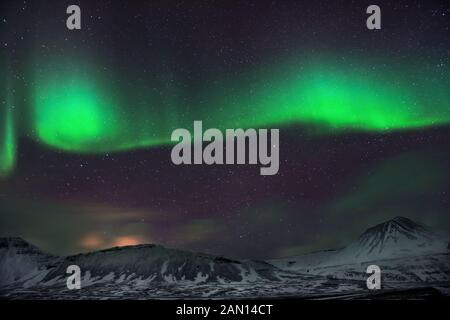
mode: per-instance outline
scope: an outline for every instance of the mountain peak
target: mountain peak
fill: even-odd
[[[388,221],[391,221],[398,222],[402,223],[407,222],[405,223],[414,222],[410,219],[402,216],[397,216],[392,219]]]
[[[13,251],[22,254],[48,255],[39,249],[39,248],[20,237],[0,237],[0,250]]]
[[[392,219],[385,222],[386,223],[393,223],[405,226],[409,226],[422,227],[420,224],[408,218],[400,216],[396,216],[396,217]]]
[[[0,237],[0,248],[11,247],[18,247],[31,246],[29,243],[22,238],[20,237]]]
[[[357,260],[366,261],[381,259],[397,258],[403,256],[442,252],[446,250],[444,247],[445,242],[433,230],[405,217],[397,216],[397,217],[377,225],[368,229],[359,237],[357,241],[345,248],[344,252],[348,255],[353,257]]]
[[[390,238],[396,239],[400,236],[403,236],[413,240],[421,238],[427,239],[429,240],[435,238],[435,233],[429,229],[418,223],[410,219],[401,216],[397,216],[397,217],[379,224],[373,227],[368,229],[361,235],[360,239],[376,235],[385,239]]]

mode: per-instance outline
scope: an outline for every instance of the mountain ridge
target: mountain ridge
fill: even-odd
[[[449,245],[450,237],[444,237],[441,233],[405,217],[398,216],[366,229],[358,238],[344,247],[337,249],[317,251],[305,254],[278,259],[268,260],[284,270],[301,269],[317,266],[325,266],[340,265],[390,259],[396,259],[406,257],[427,255],[428,254],[445,253],[449,251]]]
[[[450,283],[450,252],[448,248],[448,238],[444,239],[431,229],[406,218],[396,217],[368,229],[346,247],[335,250],[326,250],[295,257],[263,261],[249,260],[236,260],[210,254],[173,249],[154,244],[144,244],[121,247],[115,247],[63,257],[47,255],[21,238],[0,238],[0,259],[0,269],[10,275],[6,278],[0,278],[0,296],[13,294],[30,296],[36,298],[69,294],[79,297],[113,296],[117,297],[151,295],[156,297],[165,296],[199,296],[203,297],[231,295],[236,296],[252,296],[256,294],[273,295],[298,293],[303,295],[354,290],[365,290],[366,267],[373,262],[381,267],[386,287],[399,288],[412,288]],[[83,292],[68,292],[65,284],[67,267],[73,264],[78,265],[82,271]]]
[[[154,244],[142,244],[110,248],[61,257],[55,256],[47,256],[35,247],[19,237],[13,238],[0,238],[0,244],[4,244],[3,248],[0,247],[0,254],[10,256],[8,262],[0,265],[6,269],[9,263],[13,268],[22,261],[24,256],[28,259],[36,255],[40,254],[53,259],[48,259],[42,266],[45,270],[45,274],[41,274],[41,282],[50,282],[54,279],[61,279],[66,277],[67,266],[74,264],[78,265],[82,270],[86,270],[89,279],[101,279],[113,275],[119,278],[124,277],[138,281],[146,280],[173,283],[183,281],[188,281],[200,283],[207,282],[229,282],[261,280],[274,281],[279,280],[275,274],[277,268],[263,261],[249,260],[236,260],[210,254],[173,249]],[[27,272],[24,271],[13,277],[15,281],[20,281],[20,276],[26,276]],[[37,272],[36,265],[28,265],[28,273]],[[13,282],[10,277],[0,282],[0,286]],[[29,251],[21,251],[20,248],[33,248]]]

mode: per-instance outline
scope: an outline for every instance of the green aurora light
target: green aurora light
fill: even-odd
[[[0,110],[1,117],[0,130],[0,177],[4,177],[10,174],[15,167],[16,155],[16,139],[14,119],[13,117],[13,113],[10,109]]]
[[[281,127],[293,124],[303,124],[315,126],[325,133],[333,133],[347,130],[383,132],[395,130],[404,130],[450,124],[450,84],[447,71],[440,75],[410,67],[395,71],[386,66],[375,70],[368,65],[355,63],[342,65],[328,57],[313,60],[297,62],[244,73],[234,79],[220,80],[208,84],[202,94],[186,97],[182,89],[172,86],[157,92],[148,91],[148,84],[136,81],[131,85],[112,74],[101,73],[85,62],[76,63],[64,61],[54,62],[36,72],[31,102],[26,111],[28,118],[27,129],[37,141],[51,147],[68,152],[96,154],[169,144],[171,132],[176,128],[191,128],[194,120],[203,120],[207,126],[216,128]],[[14,118],[7,105],[2,112],[0,142],[0,174],[5,175],[13,169],[15,161],[16,137]]]

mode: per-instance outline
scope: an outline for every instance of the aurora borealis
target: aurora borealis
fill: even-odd
[[[256,244],[267,244],[271,257],[341,244],[360,223],[369,225],[391,215],[407,215],[436,224],[448,224],[449,194],[448,140],[450,123],[449,6],[437,1],[417,1],[410,5],[385,0],[382,31],[365,30],[365,3],[338,1],[334,4],[266,1],[191,4],[177,1],[163,3],[103,1],[79,1],[84,16],[82,31],[68,31],[65,27],[65,1],[54,1],[52,11],[37,0],[22,6],[9,0],[1,5],[0,116],[0,231],[32,238],[48,247],[61,245],[60,251],[96,249],[131,238],[130,243],[152,241],[173,246],[239,256],[251,250],[259,258],[267,252]],[[191,128],[194,120],[202,120],[208,128],[280,128],[280,174],[269,179],[253,175],[255,169],[247,166],[182,168],[170,164],[171,132],[177,128]],[[420,172],[411,189],[406,180],[416,172]],[[56,232],[51,221],[58,221],[62,234]],[[332,225],[342,225],[342,233],[332,230]],[[33,221],[26,227],[19,221]],[[340,221],[351,216],[351,222]],[[41,236],[36,230],[46,230]]]
[[[69,152],[100,153],[127,150],[140,147],[152,147],[170,143],[170,132],[176,128],[187,127],[196,119],[208,119],[211,126],[221,128],[279,126],[302,124],[316,126],[322,129],[369,131],[382,132],[443,125],[450,121],[450,112],[447,106],[450,102],[450,83],[448,77],[443,76],[433,81],[414,80],[415,74],[407,75],[408,71],[396,76],[388,67],[374,72],[369,65],[356,65],[351,68],[329,63],[324,59],[320,62],[302,65],[290,64],[282,72],[281,67],[272,72],[256,72],[250,75],[238,76],[233,80],[237,85],[218,80],[222,89],[236,93],[225,99],[207,87],[196,99],[189,95],[183,96],[182,90],[175,88],[163,105],[176,113],[184,114],[183,118],[164,119],[155,105],[162,103],[146,96],[144,88],[134,87],[134,92],[143,92],[144,97],[125,94],[120,88],[113,88],[113,78],[108,81],[92,68],[85,68],[82,61],[68,69],[74,62],[55,64],[52,58],[52,65],[36,77],[33,89],[29,123],[37,141],[52,147]],[[4,135],[4,168],[10,167],[12,147],[6,148],[6,144],[13,144],[16,138],[11,131]],[[195,106],[202,103],[206,106],[191,113]],[[9,127],[14,125],[9,118]]]
[[[16,138],[14,128],[14,122],[13,113],[8,111],[3,113],[4,120],[2,124],[2,136],[3,138],[0,144],[0,175],[5,175],[9,173],[13,170],[15,164],[16,150]]]

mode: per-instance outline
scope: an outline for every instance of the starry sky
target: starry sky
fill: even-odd
[[[0,11],[0,236],[21,236],[48,251],[62,255],[116,246],[149,243],[240,258],[273,258],[344,246],[368,227],[399,215],[433,226],[450,229],[450,63],[450,4],[445,1],[377,1],[382,13],[382,30],[367,30],[366,25],[368,1],[74,1],[1,1]],[[173,165],[170,159],[172,130],[179,128],[193,129],[193,120],[201,120],[206,128],[280,128],[280,171],[274,176],[261,176],[257,165]],[[80,5],[82,30],[66,29],[66,7],[72,4]]]

